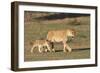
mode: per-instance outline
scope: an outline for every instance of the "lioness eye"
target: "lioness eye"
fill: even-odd
[[[73,30],[72,33],[73,34],[74,34]]]
[[[75,31],[72,31],[72,34],[75,35],[76,34]]]

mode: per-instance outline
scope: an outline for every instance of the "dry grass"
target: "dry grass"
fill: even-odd
[[[79,59],[90,58],[90,49],[82,50],[72,51],[72,53],[63,53],[62,50],[63,46],[60,44],[55,44],[55,49],[58,51],[54,53],[52,52],[51,54],[50,52],[46,53],[41,53],[43,54],[38,53],[37,47],[35,50],[35,53],[31,54],[30,51],[31,47],[33,47],[29,45],[30,41],[43,38],[45,39],[48,31],[53,30],[58,30],[63,29],[72,28],[77,30],[77,34],[76,38],[72,41],[71,41],[68,43],[73,49],[90,48],[90,32],[89,34],[90,30],[90,16],[78,16],[76,21],[76,17],[68,17],[61,19],[46,20],[36,19],[36,17],[40,17],[44,15],[44,16],[48,15],[49,13],[44,14],[46,13],[41,14],[43,13],[37,13],[39,12],[35,13],[33,11],[32,15],[34,16],[30,16],[27,11],[25,14],[25,19],[24,32],[25,30],[24,37],[25,38],[24,41],[25,55],[23,56],[25,56],[24,60],[27,61],[31,61],[46,60],[50,60],[71,59]],[[50,14],[54,14],[55,13],[50,13]]]

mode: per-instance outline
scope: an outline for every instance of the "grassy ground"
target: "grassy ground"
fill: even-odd
[[[68,43],[72,49],[79,49],[90,48],[90,33],[89,35],[90,29],[90,16],[88,15],[84,16],[86,15],[75,15],[77,14],[69,15],[63,14],[61,18],[61,16],[59,17],[60,14],[50,13],[46,13],[30,12],[32,13],[28,12],[25,12],[25,19],[24,23],[25,21],[24,30],[24,49],[25,47],[24,55],[24,60],[27,61],[31,61],[48,60],[52,60],[69,59],[81,59],[90,58],[90,49],[80,50],[73,50],[72,53],[63,53],[63,48],[62,44],[55,44],[55,48],[56,52],[54,53],[55,52],[39,53],[36,47],[36,49],[35,49],[33,54],[30,53],[30,50],[32,46],[29,43],[33,40],[44,38],[45,40],[48,31],[53,30],[58,30],[63,29],[72,28],[77,30],[77,35],[73,41],[68,42]]]

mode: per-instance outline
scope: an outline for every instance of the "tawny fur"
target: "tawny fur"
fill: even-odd
[[[67,29],[65,30],[57,30],[49,31],[47,35],[47,40],[53,43],[56,42],[62,42],[63,44],[63,48],[64,46],[63,51],[66,52],[66,48],[70,53],[72,50],[66,42],[68,41],[68,37],[73,37],[71,38],[75,37],[76,33],[76,31],[72,29]],[[54,51],[54,48],[53,49]]]
[[[45,49],[42,47],[47,47],[46,52],[47,50],[51,51],[49,44],[50,43],[46,40],[42,40],[44,39],[40,40],[36,40],[31,42],[32,46],[31,51],[32,54],[33,52],[35,47],[37,47],[39,52],[41,53],[43,51],[40,49]]]

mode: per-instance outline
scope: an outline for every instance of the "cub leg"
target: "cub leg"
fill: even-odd
[[[33,51],[36,46],[34,44],[31,49],[31,53],[33,53]]]
[[[41,50],[42,46],[38,46],[39,53],[43,53],[42,52]]]

